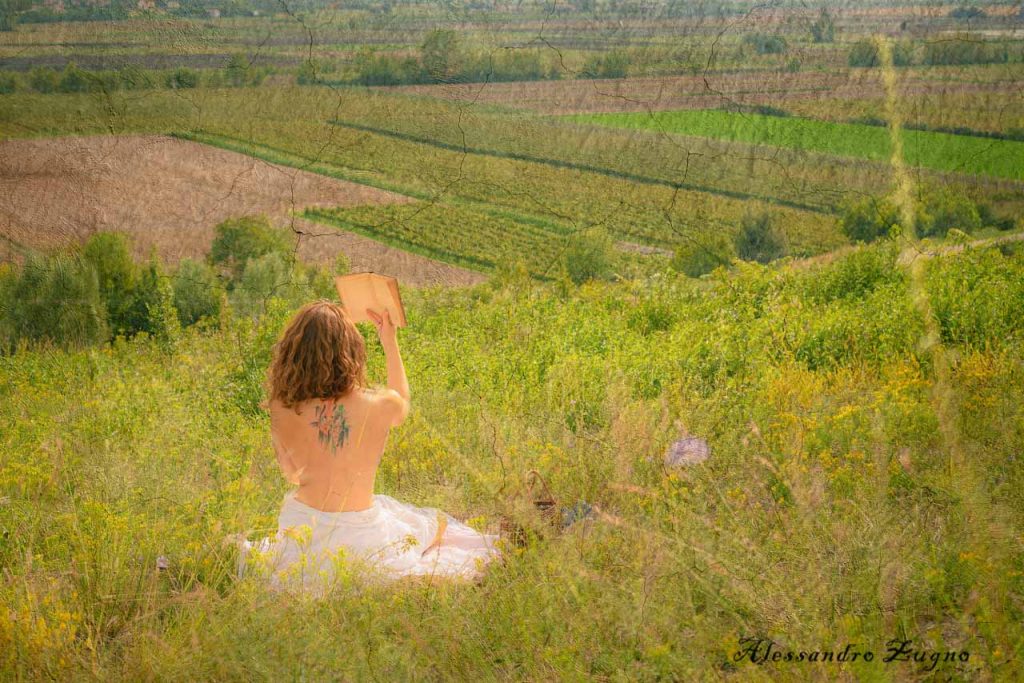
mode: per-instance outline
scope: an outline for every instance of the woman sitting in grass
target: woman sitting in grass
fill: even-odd
[[[500,553],[495,547],[496,535],[482,534],[438,509],[417,507],[373,491],[375,477],[390,429],[402,423],[409,412],[410,392],[398,346],[396,329],[386,309],[382,315],[369,310],[385,352],[388,388],[370,391],[365,384],[366,349],[363,337],[341,305],[319,300],[300,309],[275,346],[268,380],[272,440],[283,475],[298,487],[285,495],[280,512],[276,539],[266,539],[258,546],[272,567],[272,582],[278,586],[283,575],[296,574],[306,586],[332,577],[340,557],[357,557],[383,570],[388,577],[443,575],[478,579],[488,561]],[[253,548],[246,540],[242,551],[246,554]]]

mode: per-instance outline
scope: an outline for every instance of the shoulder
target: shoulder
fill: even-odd
[[[381,388],[372,392],[370,400],[386,414],[392,418],[392,425],[395,426],[403,421],[407,416],[409,409],[409,402],[396,391],[389,388]]]

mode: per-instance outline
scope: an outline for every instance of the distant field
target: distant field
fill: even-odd
[[[801,118],[758,115],[712,110],[691,111],[686,110],[670,112],[568,115],[568,119],[630,129],[648,130],[818,152],[839,156],[883,161],[891,157],[892,149],[889,131],[885,128],[858,124],[847,124]],[[1024,142],[995,140],[941,133],[903,130],[903,148],[906,161],[912,165],[936,170],[1019,180],[1024,179]]]
[[[153,247],[164,262],[175,263],[184,257],[201,258],[207,253],[215,225],[227,218],[247,214],[268,213],[278,224],[290,224],[307,235],[298,239],[299,255],[310,262],[329,262],[344,251],[355,268],[392,273],[413,284],[469,284],[484,279],[478,274],[402,251],[358,235],[327,232],[290,214],[309,207],[336,207],[410,202],[410,198],[380,189],[273,164],[198,143],[159,135],[67,137],[37,140],[8,140],[0,143],[0,241],[6,251],[23,247],[45,247],[79,241],[98,230],[115,230],[132,236],[137,258],[145,259]]]

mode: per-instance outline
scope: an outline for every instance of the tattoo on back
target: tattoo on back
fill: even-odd
[[[344,406],[338,405],[331,411],[326,402],[316,406],[316,420],[309,423],[318,429],[318,439],[322,446],[332,449],[332,454],[335,456],[349,436],[349,426],[345,418]]]

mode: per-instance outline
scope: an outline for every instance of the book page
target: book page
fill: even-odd
[[[335,279],[336,285],[342,304],[353,321],[357,323],[371,321],[365,309],[370,309],[380,313],[387,308],[396,327],[404,327],[407,322],[398,292],[397,279],[373,273],[358,273],[345,276],[340,276]]]

